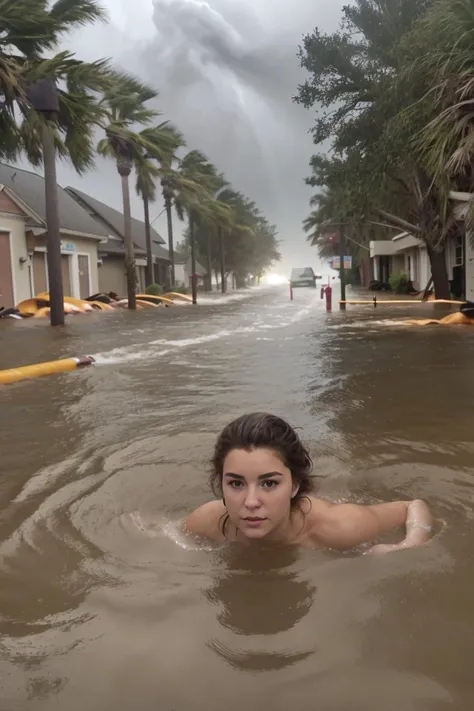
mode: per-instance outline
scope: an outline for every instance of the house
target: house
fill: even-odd
[[[44,178],[36,173],[0,163],[0,306],[9,307],[48,289],[48,274],[46,258],[46,215]],[[98,290],[98,244],[108,236],[103,228],[84,211],[65,190],[58,186],[58,203],[61,243],[63,285],[65,295],[83,299]]]
[[[394,236],[392,240],[370,241],[370,254],[372,269],[372,276],[374,280],[388,281],[391,275],[397,273],[405,273],[413,283],[414,287],[419,290],[426,288],[431,277],[431,270],[429,258],[425,244],[408,232],[403,232]],[[468,208],[468,204],[472,197],[469,193],[451,192],[451,198],[454,202],[455,213],[459,222],[459,230],[455,236],[449,237],[446,243],[446,266],[452,293],[459,297],[463,296],[469,300],[474,300],[474,244],[464,228],[464,219]]]
[[[99,260],[99,290],[106,293],[113,292],[124,296],[127,292],[127,285],[125,268],[124,227],[124,220],[123,213],[101,202],[95,198],[75,188],[67,187],[66,191],[89,215],[107,234],[107,240],[100,244],[98,248]],[[137,269],[138,291],[144,291],[146,284],[146,244],[145,223],[132,217],[132,237],[135,249],[135,258]],[[151,227],[152,251],[154,262],[154,282],[165,285],[169,282],[169,271],[170,261],[167,248],[163,247],[164,239]]]
[[[447,264],[448,268],[452,273],[454,287],[458,292],[461,288],[464,295],[467,300],[474,301],[474,233],[464,230],[452,240],[447,251]],[[451,197],[456,202],[455,212],[458,219],[464,223],[465,218],[471,201],[474,197],[469,192],[451,192]]]
[[[191,258],[179,254],[175,254],[175,280],[177,285],[182,286],[189,287],[192,274]],[[198,287],[204,285],[204,282],[207,276],[207,270],[196,260],[196,273],[198,277],[197,283]]]

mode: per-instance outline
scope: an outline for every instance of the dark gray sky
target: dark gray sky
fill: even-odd
[[[66,43],[84,60],[107,56],[156,87],[161,92],[156,107],[184,133],[188,147],[201,149],[225,174],[235,187],[256,201],[270,221],[277,225],[282,241],[283,260],[275,270],[285,274],[294,266],[312,265],[316,269],[320,269],[316,249],[308,247],[301,223],[309,211],[310,190],[304,185],[309,159],[314,149],[308,132],[313,115],[291,101],[298,83],[305,79],[296,56],[301,37],[315,26],[330,30],[337,26],[344,0],[211,0],[101,0],[109,12],[110,24],[83,29]],[[80,179],[66,163],[59,167],[59,183],[75,185],[118,208],[121,200],[119,180],[113,164],[100,161],[95,172]],[[139,200],[134,196],[132,210],[137,217],[143,216]],[[165,225],[161,217],[155,224],[165,237]],[[163,208],[159,202],[151,208],[153,217]]]

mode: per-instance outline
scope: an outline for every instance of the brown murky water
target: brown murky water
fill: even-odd
[[[0,367],[83,353],[98,355],[98,365],[87,370],[9,386],[0,390],[0,675],[2,711],[131,711],[256,711],[262,707],[276,711],[435,711],[474,708],[473,655],[474,583],[472,515],[474,499],[474,331],[465,327],[412,329],[395,324],[408,310],[395,307],[325,314],[318,293],[300,290],[290,304],[286,290],[274,290],[207,305],[131,315],[122,313],[77,318],[63,331],[53,331],[40,322],[0,323]],[[205,550],[183,545],[175,522],[207,498],[205,463],[218,430],[235,415],[254,409],[269,409],[299,426],[314,455],[321,493],[336,500],[368,501],[421,496],[430,503],[443,529],[430,546],[377,559],[290,549],[275,551],[224,546]],[[411,307],[409,315],[431,313],[431,307]]]

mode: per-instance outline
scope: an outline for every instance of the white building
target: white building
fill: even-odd
[[[426,246],[418,238],[407,232],[398,233],[392,240],[370,241],[370,255],[372,267],[372,276],[374,280],[388,282],[391,274],[404,273],[413,282],[414,288],[421,291],[426,288],[431,278],[431,268]],[[464,295],[466,299],[474,301],[474,238],[462,233],[453,238],[449,238],[446,245],[446,262],[448,278],[452,285],[460,283],[464,285]],[[451,197],[456,203],[455,209],[461,223],[468,209],[467,204],[472,196],[468,193],[452,192]]]
[[[46,255],[46,232],[45,187],[43,177],[35,173],[0,163],[0,305],[7,308],[48,289],[48,273]],[[98,290],[98,246],[108,235],[63,189],[58,186],[58,203],[61,243],[61,265],[65,295],[81,298],[85,298]]]

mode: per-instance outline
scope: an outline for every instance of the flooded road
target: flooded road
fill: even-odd
[[[0,675],[2,711],[198,711],[258,711],[263,704],[273,711],[412,711],[471,710],[474,706],[472,667],[474,615],[473,515],[474,495],[474,328],[408,328],[396,322],[407,315],[407,307],[354,308],[327,316],[318,292],[297,290],[292,304],[285,288],[204,300],[203,305],[131,314],[125,312],[77,317],[63,330],[53,330],[38,321],[0,324],[0,368],[72,355],[92,354],[98,365],[85,370],[7,386],[0,391]],[[331,499],[366,502],[425,497],[438,520],[440,532],[428,547],[380,557],[361,557],[303,550],[244,550],[235,546],[195,549],[181,540],[176,521],[208,498],[206,466],[219,428],[243,412],[264,409],[289,419],[312,449],[320,494]],[[430,305],[409,308],[409,317],[437,315]]]

